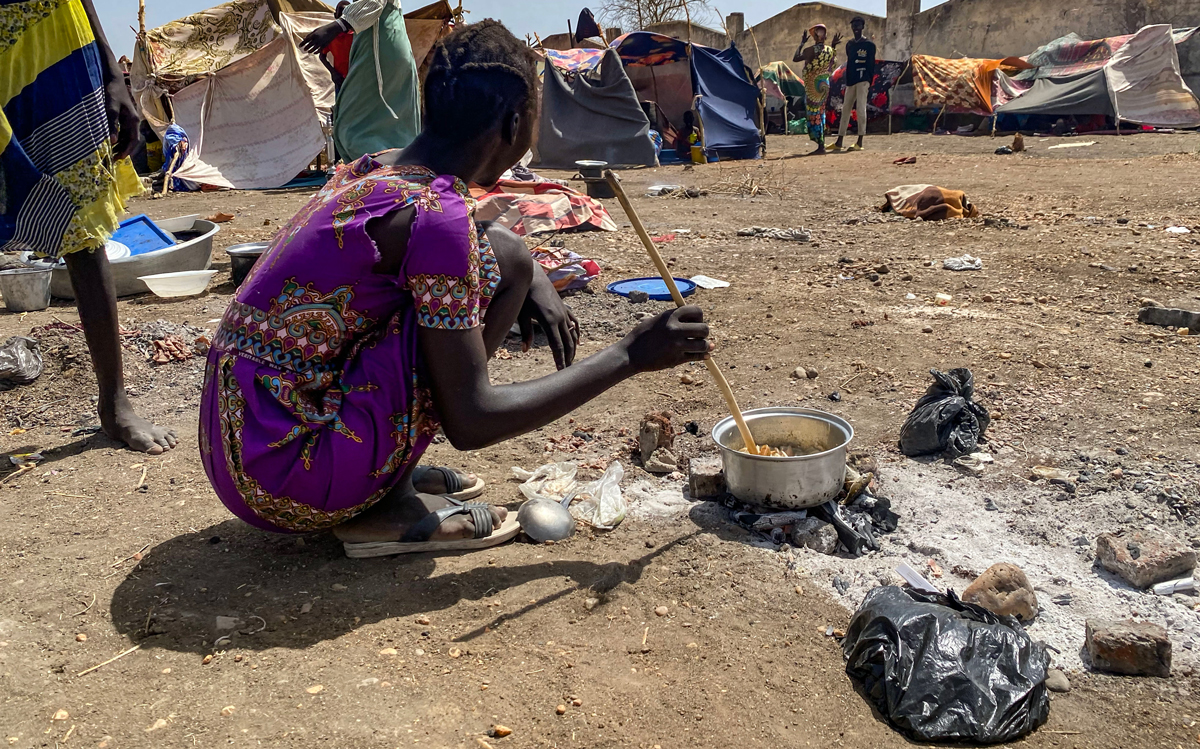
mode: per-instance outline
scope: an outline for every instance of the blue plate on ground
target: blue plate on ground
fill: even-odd
[[[642,291],[648,294],[651,300],[662,301],[670,301],[672,298],[665,282],[659,277],[650,277],[627,279],[611,283],[606,287],[608,292],[627,297],[631,291]],[[695,293],[697,285],[690,280],[682,278],[673,278],[682,296],[687,297]]]
[[[128,247],[132,256],[140,255],[176,245],[174,239],[144,214],[122,221],[116,232],[112,236],[112,240]]]

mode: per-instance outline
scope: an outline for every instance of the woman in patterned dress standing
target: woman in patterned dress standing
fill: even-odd
[[[830,79],[836,54],[836,49],[841,41],[841,34],[835,34],[831,44],[826,45],[827,27],[823,24],[816,24],[810,29],[804,32],[800,46],[794,56],[793,62],[805,62],[802,75],[805,85],[807,125],[809,137],[817,144],[817,149],[808,155],[825,155],[826,106],[830,90]],[[813,44],[805,48],[811,33]]]

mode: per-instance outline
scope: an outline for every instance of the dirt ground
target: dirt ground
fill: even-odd
[[[905,746],[845,677],[840,649],[825,628],[845,626],[851,613],[825,579],[807,575],[803,558],[752,538],[711,505],[684,502],[677,478],[653,479],[630,460],[640,415],[662,409],[699,430],[677,438],[681,460],[714,449],[707,435],[726,407],[700,366],[685,385],[678,371],[638,377],[539,432],[466,455],[436,444],[430,459],[476,472],[489,482],[488,500],[516,507],[520,497],[510,469],[578,459],[594,474],[614,458],[626,465],[626,487],[642,487],[631,517],[610,533],[583,532],[556,546],[513,544],[474,554],[349,561],[331,535],[267,536],[231,518],[208,487],[195,444],[202,357],[159,365],[148,361],[154,335],[212,330],[232,295],[225,246],[268,238],[312,193],[311,189],[170,196],[132,206],[154,218],[221,211],[236,215],[216,236],[216,282],[205,295],[172,303],[144,296],[120,302],[129,390],[142,413],[179,431],[184,442],[164,457],[144,458],[95,433],[94,382],[73,304],[57,302],[45,312],[0,315],[0,339],[34,331],[46,356],[46,373],[34,384],[0,394],[0,446],[6,475],[0,491],[0,731],[10,747],[272,746],[447,747]],[[1196,305],[1200,297],[1200,134],[1095,137],[1096,145],[1050,150],[1086,138],[1027,139],[1027,154],[992,155],[1002,139],[903,135],[869,138],[867,152],[803,160],[807,139],[772,137],[766,161],[623,172],[624,181],[652,234],[676,233],[664,249],[679,276],[705,274],[733,284],[695,297],[713,325],[718,356],[744,408],[799,403],[837,413],[855,425],[855,446],[876,453],[900,482],[892,496],[903,526],[924,522],[906,503],[915,469],[952,490],[971,481],[943,467],[901,460],[894,447],[902,421],[934,368],[971,367],[983,401],[997,414],[988,448],[999,458],[987,484],[1027,502],[1004,517],[1027,544],[1061,547],[1067,525],[1096,515],[1112,528],[1153,526],[1200,548],[1197,452],[1200,372],[1196,339],[1135,322],[1140,299]],[[1070,694],[1054,696],[1049,723],[1024,743],[1035,747],[1186,746],[1200,735],[1191,642],[1178,640],[1172,679],[1128,679],[1075,671]],[[654,273],[615,200],[608,203],[620,232],[566,235],[567,247],[602,263],[604,274],[591,292],[571,297],[585,331],[584,355],[611,343],[660,302],[635,305],[603,292],[610,280]],[[874,211],[888,187],[926,182],[964,190],[986,218],[931,224],[887,218]],[[554,369],[544,346],[523,354],[514,343],[491,367],[496,382],[528,379]],[[1052,497],[1025,479],[1037,464],[1068,466],[1094,476],[1074,497]],[[745,226],[805,227],[812,244],[735,236]],[[663,182],[709,190],[697,199],[642,197],[645,187]],[[951,273],[941,260],[966,253],[983,258],[983,271]],[[6,456],[38,451],[45,459],[17,475]],[[637,506],[645,492],[674,497],[671,512]],[[756,197],[723,194],[749,179],[764,191]],[[1171,609],[1193,629],[1199,616],[1182,600]],[[816,368],[817,380],[790,377],[797,366]],[[487,737],[496,722],[513,729],[507,738]],[[1006,556],[1000,542],[980,568]],[[1165,226],[1191,227],[1195,234],[1168,234]]]

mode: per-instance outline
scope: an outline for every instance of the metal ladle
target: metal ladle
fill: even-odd
[[[568,508],[574,495],[569,495],[560,502],[542,498],[528,500],[519,508],[517,518],[523,531],[532,539],[539,542],[564,540],[573,534],[575,527],[575,520]]]

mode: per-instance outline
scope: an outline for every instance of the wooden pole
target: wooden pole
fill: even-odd
[[[617,198],[667,287],[677,307],[683,307],[685,303],[669,270],[633,207],[616,176],[611,170],[605,170],[604,176]],[[710,355],[705,355],[705,362],[709,370],[724,398],[737,426],[748,453],[758,455],[758,448],[743,417],[731,388],[715,362]]]
[[[138,23],[139,28],[138,30],[140,35],[144,34],[146,30],[145,27],[145,0],[139,0]]]
[[[164,182],[160,196],[161,197],[167,193],[181,153],[181,149],[177,149],[165,174]]]

